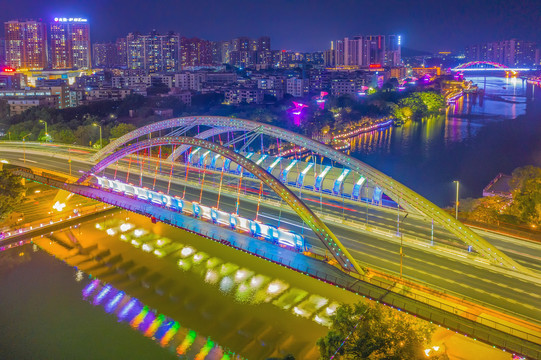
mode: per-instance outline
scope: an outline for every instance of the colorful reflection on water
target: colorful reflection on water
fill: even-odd
[[[182,328],[178,322],[145,306],[142,302],[107,284],[103,284],[97,278],[88,283],[82,291],[82,298],[97,306],[102,306],[107,313],[116,315],[119,322],[126,322],[134,329],[139,331],[146,337],[152,338],[156,343],[175,352],[180,356],[190,351],[196,354],[194,359],[202,360],[218,359],[225,360],[242,358],[225,350],[209,338],[202,338],[203,346],[197,346],[196,339],[200,338],[195,331]]]

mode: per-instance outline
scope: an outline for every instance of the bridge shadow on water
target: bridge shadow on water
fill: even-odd
[[[293,354],[299,359],[312,359],[318,356],[315,341],[326,333],[332,313],[340,303],[350,303],[358,300],[355,295],[253,256],[207,240],[191,233],[162,224],[152,224],[148,218],[124,212],[82,224],[78,229],[68,229],[34,241],[43,249],[95,278],[83,291],[83,298],[117,317],[119,321],[129,322],[131,326],[177,354],[200,359],[226,359],[238,355],[256,359]],[[130,303],[135,310],[126,310]]]

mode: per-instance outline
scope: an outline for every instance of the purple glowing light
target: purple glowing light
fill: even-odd
[[[107,286],[103,287],[96,297],[94,299],[93,304],[95,305],[99,305],[109,293],[111,291],[112,287],[111,285],[105,285]]]
[[[105,309],[107,313],[109,313],[113,312],[118,305],[120,303],[124,296],[125,295],[124,292],[120,291],[112,298],[106,306]]]
[[[142,306],[143,305],[139,304],[137,299],[131,299],[122,309],[118,315],[119,320],[121,321],[125,319],[129,321],[138,313],[139,313]],[[132,311],[131,318],[129,318],[130,313]],[[137,311],[133,311],[133,313],[132,310],[136,310]],[[138,306],[135,305],[140,305]]]
[[[96,279],[87,285],[83,290],[83,298],[87,298],[95,289],[99,283],[99,280]]]
[[[149,311],[142,322],[139,325],[138,329],[143,332],[145,332],[156,318],[155,314],[153,312]]]

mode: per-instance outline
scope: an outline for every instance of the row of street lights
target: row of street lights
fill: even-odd
[[[99,127],[100,143],[100,148],[104,147],[103,146],[102,133],[102,127],[101,125],[97,123],[93,123],[92,126],[97,127]],[[45,127],[45,136],[47,137],[49,136],[48,131],[48,123],[44,120],[39,120],[39,123],[43,123]],[[30,135],[32,134],[30,133],[23,137],[23,141],[25,141],[25,138]]]

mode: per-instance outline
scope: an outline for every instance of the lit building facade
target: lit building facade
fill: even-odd
[[[331,42],[331,49],[326,51],[324,55],[324,59],[326,67],[354,66],[359,67],[366,67],[377,64],[384,66],[394,67],[401,65],[401,35],[368,35],[366,36],[356,36],[352,38],[345,38]]]
[[[180,42],[181,64],[183,68],[188,67],[208,66],[213,65],[213,45],[211,41],[201,39],[197,38],[187,38],[183,37]]]
[[[288,78],[286,81],[286,93],[291,95],[295,97],[300,97],[304,96],[307,89],[306,85],[307,81],[308,80],[294,77],[292,78]]]
[[[172,32],[166,35],[161,35],[154,31],[148,35],[144,35],[129,33],[126,39],[126,51],[127,65],[128,69],[137,70],[143,70],[147,73],[168,72],[174,72],[179,70],[180,65],[179,61],[180,57],[180,38],[178,34]]]
[[[92,45],[93,52],[92,56],[94,67],[104,67],[108,68],[116,65],[117,56],[116,45],[115,43],[96,43]]]
[[[465,57],[467,61],[487,61],[499,63],[508,66],[533,66],[536,62],[536,42],[514,39],[510,40],[506,40],[473,45],[466,48],[465,53]]]
[[[47,68],[47,33],[45,24],[37,21],[9,21],[4,24],[5,36],[5,53],[6,57],[5,62],[7,66],[17,69],[26,69],[39,70]]]
[[[239,67],[246,68],[250,68],[258,65],[263,67],[267,67],[271,65],[273,61],[273,58],[271,50],[271,41],[269,36],[263,36],[254,40],[247,37],[242,37],[236,38],[230,41],[229,44],[226,63]]]
[[[126,67],[127,65],[127,39],[125,38],[118,38],[115,43],[116,51],[116,56],[115,65],[119,67]]]
[[[50,27],[51,61],[51,67],[54,69],[91,69],[91,55],[90,32],[90,28],[87,20],[80,18],[55,18]]]

